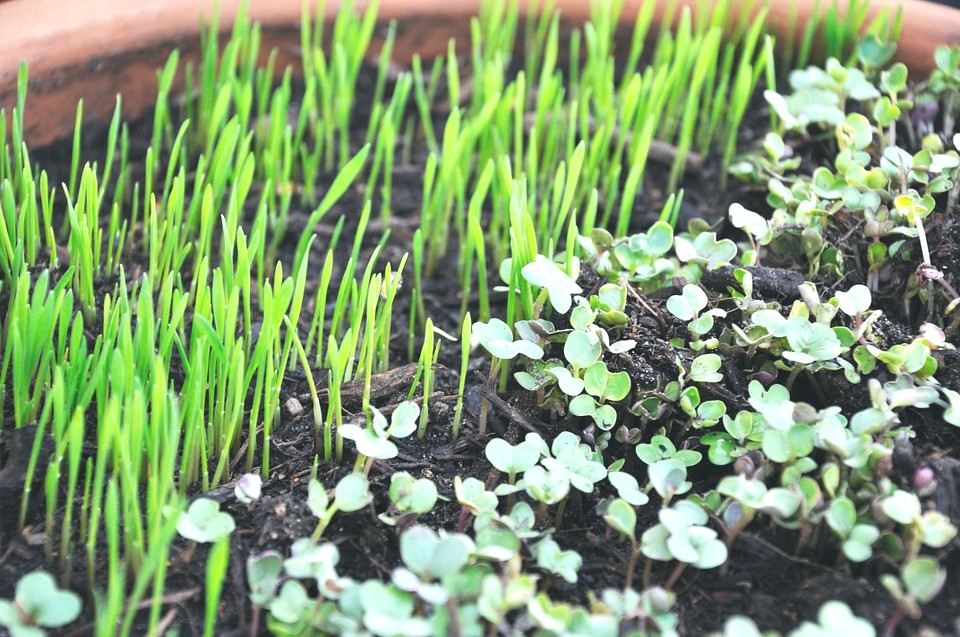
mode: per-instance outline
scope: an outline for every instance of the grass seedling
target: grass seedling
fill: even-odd
[[[456,441],[459,437],[459,432],[462,420],[463,403],[466,379],[471,351],[472,323],[470,314],[468,311],[464,317],[461,329],[461,362],[457,400],[452,425],[451,434],[451,438]]]
[[[343,168],[337,175],[318,207],[311,213],[305,229],[298,242],[293,262],[295,270],[299,270],[300,266],[304,260],[313,229],[316,225],[342,196],[350,185],[354,182],[363,168],[370,150],[370,146],[366,145],[351,159],[345,163]]]
[[[423,299],[423,263],[424,243],[422,229],[418,228],[414,233],[411,246],[413,261],[413,273],[414,283],[412,293],[412,300],[410,308],[408,328],[407,359],[411,362],[414,358],[414,337],[418,323],[418,317],[427,317]]]
[[[436,353],[439,349],[439,341],[435,351],[434,344],[434,327],[431,319],[427,317],[424,332],[423,343],[419,360],[417,374],[414,381],[418,378],[422,378],[422,398],[417,436],[420,441],[424,438],[429,420],[429,397],[433,388],[434,372],[433,365],[436,359]],[[412,392],[415,386],[410,388]]]
[[[388,371],[390,360],[390,345],[392,330],[392,322],[393,308],[397,293],[402,282],[402,276],[408,257],[408,253],[404,253],[395,273],[390,263],[386,264],[382,281],[379,292],[381,303],[374,318],[374,347],[371,351],[371,369],[376,373],[383,373]]]
[[[70,226],[70,251],[74,267],[74,289],[87,320],[92,322],[96,316],[95,281],[99,273],[100,255],[102,235],[98,222],[98,213],[100,206],[100,194],[98,190],[96,173],[88,166],[84,170],[80,185],[80,196],[75,205],[68,202],[68,218]]]
[[[488,286],[486,275],[487,269],[486,248],[482,229],[480,223],[479,207],[476,212],[471,214],[468,221],[470,242],[475,252],[477,268],[478,302],[479,316],[482,321],[490,320],[490,304]]]
[[[337,430],[336,443],[336,462],[342,462],[342,451],[343,441],[340,431],[343,421],[341,394],[341,387],[344,382],[347,367],[352,351],[348,345],[351,341],[352,333],[348,328],[340,344],[336,340],[333,335],[329,336],[327,349],[328,385],[328,399],[327,416],[324,427],[324,457],[328,462],[331,457],[331,446],[333,418],[335,417]]]
[[[690,82],[690,93],[685,105],[679,129],[679,139],[675,158],[671,170],[668,186],[669,191],[675,190],[685,169],[687,156],[693,143],[694,133],[701,102],[701,93],[708,68],[716,66],[720,43],[720,28],[713,28],[699,45],[700,53],[694,65]],[[691,97],[697,95],[697,100]]]
[[[22,185],[22,171],[25,166],[23,155],[25,151],[24,138],[24,111],[27,93],[28,73],[26,62],[22,62],[18,69],[17,80],[17,95],[16,104],[11,119],[11,145],[12,155],[9,160],[7,174],[10,181],[18,190]],[[3,135],[3,141],[7,141]]]
[[[66,447],[58,456],[66,455],[68,461],[67,476],[67,494],[76,494],[81,464],[81,454],[83,447],[83,439],[85,432],[82,411],[76,410],[70,420],[67,431],[60,433],[60,437]],[[64,575],[64,581],[69,581],[73,570],[73,520],[75,508],[74,498],[70,498],[66,504],[60,531],[61,540],[59,549],[60,557],[60,568]]]
[[[370,398],[372,386],[372,376],[374,368],[375,342],[377,342],[376,317],[377,304],[380,296],[383,282],[380,275],[375,275],[371,280],[365,296],[365,321],[362,344],[358,359],[363,367],[358,369],[358,375],[361,368],[364,373],[364,386],[362,404],[365,413],[370,413]]]
[[[324,328],[326,320],[327,302],[327,297],[333,273],[334,257],[334,248],[330,248],[326,255],[317,288],[313,317],[305,348],[306,353],[311,351],[314,340],[316,341],[316,353],[314,359],[315,365],[319,365],[322,360],[323,350]],[[337,227],[342,227],[343,217]]]
[[[413,75],[415,104],[419,113],[421,129],[426,139],[427,144],[433,153],[438,154],[439,150],[430,112],[430,102],[428,96],[428,89],[425,85],[421,59],[419,55],[414,55],[411,62],[411,70]]]
[[[98,629],[97,633],[98,637],[105,637],[113,632],[121,620],[125,598],[126,580],[124,569],[120,567],[119,526],[119,515],[118,494],[115,482],[111,481],[108,488],[105,507],[103,511],[107,550],[107,563],[110,568],[108,579],[107,599],[98,604],[97,611],[98,624],[109,621],[110,631]],[[93,589],[93,572],[88,574],[89,586]],[[88,562],[92,558],[88,552]]]
[[[74,128],[71,158],[70,178],[69,182],[68,191],[70,200],[75,200],[77,192],[77,181],[81,150],[81,140],[83,109],[83,99],[78,101]]]
[[[158,74],[158,94],[154,112],[154,117],[150,148],[156,153],[160,153],[164,143],[168,143],[173,140],[167,138],[172,132],[174,124],[169,103],[169,96],[179,63],[179,50],[175,49],[168,58],[163,68]],[[71,193],[74,192],[71,184]]]
[[[151,583],[154,589],[154,597],[152,601],[152,606],[159,611],[161,598],[157,596],[157,579],[165,571],[169,552],[169,548],[176,533],[177,521],[177,516],[171,515],[166,518],[162,526],[156,529],[151,538],[150,549],[142,569],[137,571],[132,591],[126,601],[127,605],[127,611],[123,618],[119,634],[129,635],[141,600]],[[112,629],[116,630],[116,623]]]
[[[480,223],[481,209],[486,198],[493,175],[493,163],[489,161],[480,176],[470,201],[467,219],[467,225],[464,239],[461,243],[461,253],[459,263],[459,278],[461,282],[461,316],[466,313],[472,292],[474,276],[476,276],[480,290],[479,297],[479,304],[489,312],[489,302],[485,277],[485,240]],[[474,272],[474,264],[479,264],[477,272]]]
[[[205,604],[204,627],[204,637],[213,637],[215,629],[221,595],[223,590],[223,585],[230,562],[230,540],[227,536],[215,542],[208,556],[205,581]]]
[[[0,368],[0,380],[5,386],[11,373],[14,422],[17,429],[36,417],[41,405],[42,391],[50,378],[56,350],[50,347],[56,334],[65,340],[64,332],[69,326],[69,319],[73,309],[73,293],[66,289],[72,278],[72,268],[67,271],[54,288],[49,289],[49,275],[45,270],[31,287],[30,276],[26,271],[21,274],[14,289],[9,311],[3,362]],[[0,402],[5,405],[5,391]]]

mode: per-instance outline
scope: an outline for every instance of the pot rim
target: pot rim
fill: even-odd
[[[187,58],[198,49],[201,24],[213,15],[214,0],[21,0],[0,3],[0,106],[9,113],[16,101],[17,68],[26,60],[31,78],[25,117],[25,137],[32,145],[43,145],[71,133],[78,99],[84,98],[84,121],[104,121],[113,112],[116,87],[122,87],[124,118],[129,121],[146,113],[156,96],[156,74],[174,45],[184,50]],[[483,0],[380,0],[379,21],[398,20],[397,58],[402,60],[416,54],[433,55],[445,52],[449,37],[468,38],[469,19],[478,13]],[[903,7],[903,28],[897,55],[912,71],[927,73],[933,68],[932,50],[939,44],[960,44],[960,10],[922,0],[882,0],[869,2],[868,21],[885,8]],[[283,44],[301,19],[303,0],[274,0],[247,3],[250,18],[264,25],[263,51]],[[813,9],[816,0],[769,0],[768,19],[772,29],[785,33],[792,19],[801,25]],[[584,0],[557,0],[556,6],[567,23],[583,23],[589,16],[589,3]],[[220,29],[229,29],[245,0],[219,0]],[[624,0],[622,14],[629,21],[636,14],[643,0]],[[343,1],[329,0],[324,7],[328,16],[335,15]],[[654,22],[662,22],[665,1],[657,0]],[[296,55],[288,45],[283,63],[296,64]],[[521,0],[521,11],[540,4],[539,0]],[[697,0],[680,0],[679,6],[694,6]],[[356,0],[357,9],[364,9],[370,0]]]

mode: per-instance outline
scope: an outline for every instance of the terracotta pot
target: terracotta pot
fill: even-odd
[[[212,14],[212,0],[0,0],[0,106],[9,111],[15,102],[17,69],[22,59],[28,62],[31,77],[25,126],[28,143],[38,146],[71,134],[77,100],[84,98],[84,122],[105,121],[112,113],[116,91],[123,92],[123,116],[130,120],[146,113],[156,95],[156,72],[173,46],[180,46],[187,58],[196,54],[200,22]],[[468,19],[477,13],[482,0],[380,0],[380,18],[398,20],[396,56],[400,61],[416,52],[427,55],[445,52],[450,36],[468,42]],[[942,43],[960,44],[960,11],[922,0],[904,0],[903,32],[897,54],[913,71],[925,72],[931,68],[933,48]],[[300,18],[302,0],[253,0],[248,13],[264,25],[264,51],[279,45],[283,57],[279,64],[297,63],[291,36]],[[771,0],[769,16],[774,29],[787,30],[794,0]],[[565,21],[582,23],[589,14],[589,3],[585,0],[557,0]],[[221,26],[230,25],[241,0],[220,0]],[[814,0],[797,0],[797,23],[803,25],[813,9]],[[882,0],[870,3],[870,15],[901,2]],[[633,16],[642,0],[625,0],[623,15]],[[327,13],[335,14],[340,2],[327,1]],[[693,0],[680,0],[683,5],[695,4]],[[656,20],[662,19],[662,10],[658,7]],[[523,3],[538,6],[536,0]]]

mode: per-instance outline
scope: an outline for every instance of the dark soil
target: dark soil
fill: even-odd
[[[513,443],[532,430],[549,440],[564,429],[582,434],[586,423],[539,410],[526,393],[512,386],[498,396],[482,381],[489,362],[482,350],[471,359],[461,439],[452,442],[448,434],[456,397],[459,345],[443,348],[427,438],[399,441],[400,455],[391,462],[374,462],[370,475],[376,499],[370,508],[351,514],[337,514],[323,538],[340,546],[340,573],[356,579],[387,578],[400,561],[395,531],[377,521],[375,513],[385,511],[390,474],[402,470],[434,480],[444,500],[422,521],[436,528],[456,529],[461,511],[453,495],[453,476],[474,476],[492,486],[498,477],[482,453],[487,440],[476,433],[481,400],[492,399],[487,438],[500,435]],[[897,608],[877,580],[878,564],[849,565],[830,542],[812,543],[798,551],[798,532],[777,527],[760,518],[736,539],[728,564],[716,570],[686,569],[675,587],[681,634],[696,635],[719,629],[730,614],[747,613],[764,629],[787,631],[811,617],[825,600],[840,598],[882,630]],[[270,549],[286,554],[292,542],[311,533],[316,522],[306,507],[307,484],[317,452],[306,382],[298,371],[287,383],[280,426],[273,431],[271,476],[263,485],[263,497],[249,508],[237,503],[230,484],[205,495],[219,500],[237,521],[217,635],[249,635],[252,608],[247,597],[245,562],[248,556]],[[43,509],[26,511],[27,528],[22,535],[14,535],[26,468],[22,465],[34,431],[26,428],[0,436],[0,548],[0,597],[10,598],[19,575],[43,566]],[[577,585],[551,580],[551,597],[586,605],[590,592],[623,585],[629,547],[613,539],[593,507],[605,492],[588,497],[574,495],[555,536],[561,546],[578,550],[584,559]],[[915,428],[916,438],[899,446],[889,476],[907,487],[917,466],[932,466],[940,486],[928,501],[959,525],[960,432],[927,411],[907,410],[902,419]],[[694,355],[674,348],[668,341],[683,329],[663,307],[667,293],[650,299],[637,292],[631,294],[623,337],[636,339],[638,347],[614,361],[640,387],[653,387],[675,370],[674,358]],[[164,611],[183,637],[202,635],[205,548],[189,557],[185,541],[178,538],[171,552]],[[395,262],[408,249],[417,225],[422,191],[420,150],[412,165],[398,166],[394,178],[392,237],[381,260]],[[724,219],[731,200],[762,200],[754,190],[734,184],[721,195],[715,161],[687,174],[682,220],[699,215],[714,224]],[[951,631],[960,612],[960,559],[955,551],[945,559],[950,578],[941,595],[925,608],[922,621],[904,620],[898,634],[913,634],[925,625]],[[404,399],[415,374],[406,362],[406,319],[394,327],[395,370],[373,378],[373,405],[387,411]],[[458,334],[461,297],[447,276],[425,281],[427,313],[441,329]],[[797,298],[796,285],[807,277],[804,271],[774,267],[753,268],[755,297],[787,303]],[[746,387],[755,372],[733,353],[725,353],[725,381],[704,391],[726,402],[730,412],[746,407]],[[652,164],[634,212],[636,230],[648,227],[668,195],[656,185],[666,182],[667,167]],[[345,238],[359,215],[364,193],[349,192],[316,231],[321,240],[312,253],[317,265],[337,219],[346,216]],[[931,235],[931,251],[960,276],[960,230],[956,226]],[[837,375],[827,386],[828,402],[852,411],[864,407],[865,396]],[[69,171],[69,144],[35,151],[32,157],[58,181]],[[670,413],[642,429],[645,441],[663,425],[679,447],[698,447],[698,436],[670,424]],[[937,352],[943,370],[937,376],[946,385],[960,390],[960,362],[955,351]],[[691,471],[695,491],[710,490],[722,472],[705,461]],[[329,488],[350,469],[354,458],[348,456],[342,465],[320,464],[316,476]],[[289,251],[307,220],[309,211],[292,209],[282,255]],[[130,126],[131,157],[140,157],[148,142],[150,126],[140,121]],[[736,284],[729,267],[705,275],[703,285],[719,293]],[[749,145],[766,123],[766,113],[757,109],[745,125],[743,145]],[[642,470],[628,445],[612,441],[609,457],[627,457],[627,470]],[[910,323],[885,322],[892,341],[907,341],[916,331]],[[358,386],[345,388],[345,410],[360,413]],[[62,635],[92,635],[89,613]],[[655,562],[651,582],[664,583],[675,565]],[[639,530],[656,523],[656,505],[641,508]],[[75,590],[84,590],[87,575],[79,559],[71,581]],[[87,149],[92,159],[102,155],[102,136],[91,135]],[[394,315],[406,316],[410,301],[409,289],[402,290]],[[371,230],[363,253],[367,256],[381,234]],[[599,281],[587,271],[581,283],[586,290]],[[884,306],[897,321],[905,319],[893,305]],[[101,564],[94,580],[104,582],[106,566]]]

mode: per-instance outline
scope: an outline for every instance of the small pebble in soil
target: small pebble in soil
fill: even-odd
[[[295,418],[303,413],[304,409],[302,405],[296,397],[292,396],[287,399],[285,406],[290,416]]]

